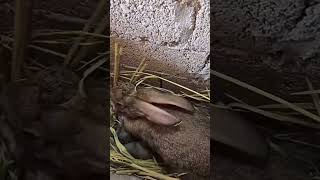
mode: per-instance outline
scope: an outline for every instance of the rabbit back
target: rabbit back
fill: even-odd
[[[163,108],[163,109],[181,119],[181,123],[176,126],[162,126],[151,122],[143,118],[135,119],[124,119],[124,125],[127,131],[138,137],[147,143],[162,159],[167,166],[176,167],[185,170],[191,173],[206,175],[209,175],[210,167],[210,121],[209,116],[200,115],[197,111],[192,114],[176,110],[172,110],[171,108]]]

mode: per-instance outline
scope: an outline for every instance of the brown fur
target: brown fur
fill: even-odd
[[[178,126],[167,127],[155,124],[149,121],[143,119],[133,120],[125,120],[124,125],[127,131],[147,142],[150,147],[161,156],[164,162],[169,165],[189,171],[193,173],[205,175],[209,175],[210,159],[210,121],[203,118],[177,111],[173,111],[165,109],[183,120]]]
[[[125,104],[123,100],[122,102],[113,102],[119,105],[117,107],[119,117],[124,119],[124,126],[126,130],[146,142],[162,159],[167,165],[173,168],[180,169],[193,174],[208,176],[210,173],[210,121],[209,116],[201,115],[197,110],[192,114],[180,110],[175,108],[165,107],[160,108],[181,119],[181,123],[176,126],[165,126],[154,123],[144,117],[131,118],[135,116],[130,116],[130,112],[134,111],[134,107],[130,109],[130,104]],[[132,114],[136,114],[138,112],[132,112]],[[127,99],[124,96],[123,99]]]

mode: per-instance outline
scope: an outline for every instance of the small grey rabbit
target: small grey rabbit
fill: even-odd
[[[192,174],[207,177],[210,175],[210,120],[209,116],[199,113],[197,108],[192,105],[189,101],[182,97],[175,95],[148,88],[139,88],[136,90],[128,84],[124,83],[112,88],[111,97],[114,110],[128,132],[144,141],[149,145],[151,149],[159,155],[166,165],[175,169],[185,171]]]

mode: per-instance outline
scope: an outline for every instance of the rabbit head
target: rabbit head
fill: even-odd
[[[115,111],[119,113],[123,113],[131,118],[144,117],[150,121],[156,124],[168,126],[174,125],[180,123],[181,119],[176,116],[169,113],[162,108],[158,107],[153,104],[167,105],[174,106],[182,109],[191,113],[195,110],[192,104],[184,98],[176,95],[161,92],[155,89],[147,88],[140,88],[136,90],[128,85],[121,85],[116,88],[112,89],[111,99],[113,102]],[[126,88],[124,89],[120,87]]]

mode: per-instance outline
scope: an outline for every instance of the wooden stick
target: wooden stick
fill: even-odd
[[[114,66],[114,76],[113,80],[114,78],[113,84],[115,88],[117,85],[118,80],[120,75],[120,59],[121,47],[120,49],[118,43],[115,43],[115,51]]]
[[[30,29],[31,25],[32,1],[32,0],[16,0],[16,7],[14,36],[15,36],[12,63],[11,76],[11,80],[16,80],[20,78],[21,74],[21,68],[24,61],[27,56],[27,48],[29,41],[31,37],[31,33]]]

